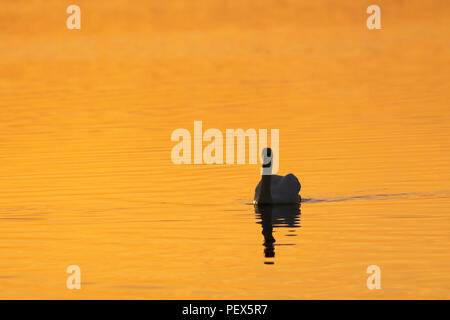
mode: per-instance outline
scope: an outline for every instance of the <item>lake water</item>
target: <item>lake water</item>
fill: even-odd
[[[450,298],[450,169],[449,62],[450,6],[448,1],[380,1],[382,30],[366,29],[368,1],[208,1],[133,1],[77,1],[82,13],[82,30],[67,30],[65,2],[54,1],[3,1],[0,17],[0,298],[228,299],[340,299]],[[204,128],[280,129],[280,174],[294,173],[302,183],[300,210],[276,208],[265,221],[251,204],[261,169],[256,165],[174,165],[171,159],[173,129],[185,128],[193,133],[193,120],[201,120]],[[81,267],[82,290],[66,289],[66,269],[70,264]],[[376,264],[381,270],[381,290],[368,290],[366,268]],[[276,243],[263,245],[271,233]]]

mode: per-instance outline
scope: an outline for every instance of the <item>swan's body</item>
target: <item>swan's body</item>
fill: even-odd
[[[255,190],[254,200],[258,204],[298,204],[301,200],[299,193],[301,186],[299,181],[292,173],[285,176],[272,175],[272,160],[273,154],[270,148],[268,148],[263,150],[263,164],[262,177]]]
[[[299,181],[294,174],[289,174],[285,176],[275,175],[270,175],[270,186],[271,204],[289,204],[300,203],[301,199],[299,193],[301,186]],[[254,199],[256,203],[264,203],[261,198],[262,193],[261,189],[263,182],[263,177],[258,184],[255,189],[255,194]]]

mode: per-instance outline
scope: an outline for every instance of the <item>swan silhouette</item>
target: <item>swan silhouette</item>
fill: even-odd
[[[295,175],[291,174],[285,175],[287,176],[272,175],[272,167],[273,153],[270,148],[264,148],[262,153],[263,159],[262,177],[255,190],[254,201],[257,205],[288,204],[297,204],[301,202],[301,198],[299,192],[301,188],[301,184]]]

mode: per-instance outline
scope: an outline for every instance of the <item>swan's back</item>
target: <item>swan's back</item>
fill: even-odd
[[[273,204],[277,204],[300,203],[300,198],[299,193],[301,188],[301,184],[294,174],[289,174],[285,176],[271,175],[271,195]],[[259,197],[262,181],[261,179],[256,188],[255,193],[254,200],[258,202],[259,201],[258,197]]]

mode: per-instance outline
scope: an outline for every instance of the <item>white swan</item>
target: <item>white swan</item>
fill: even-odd
[[[265,148],[262,153],[264,161],[263,162],[263,168],[262,177],[255,190],[254,201],[257,204],[296,204],[300,203],[301,199],[299,192],[301,188],[301,184],[295,175],[291,174],[285,175],[287,176],[272,175],[272,160],[273,154],[271,148]]]

